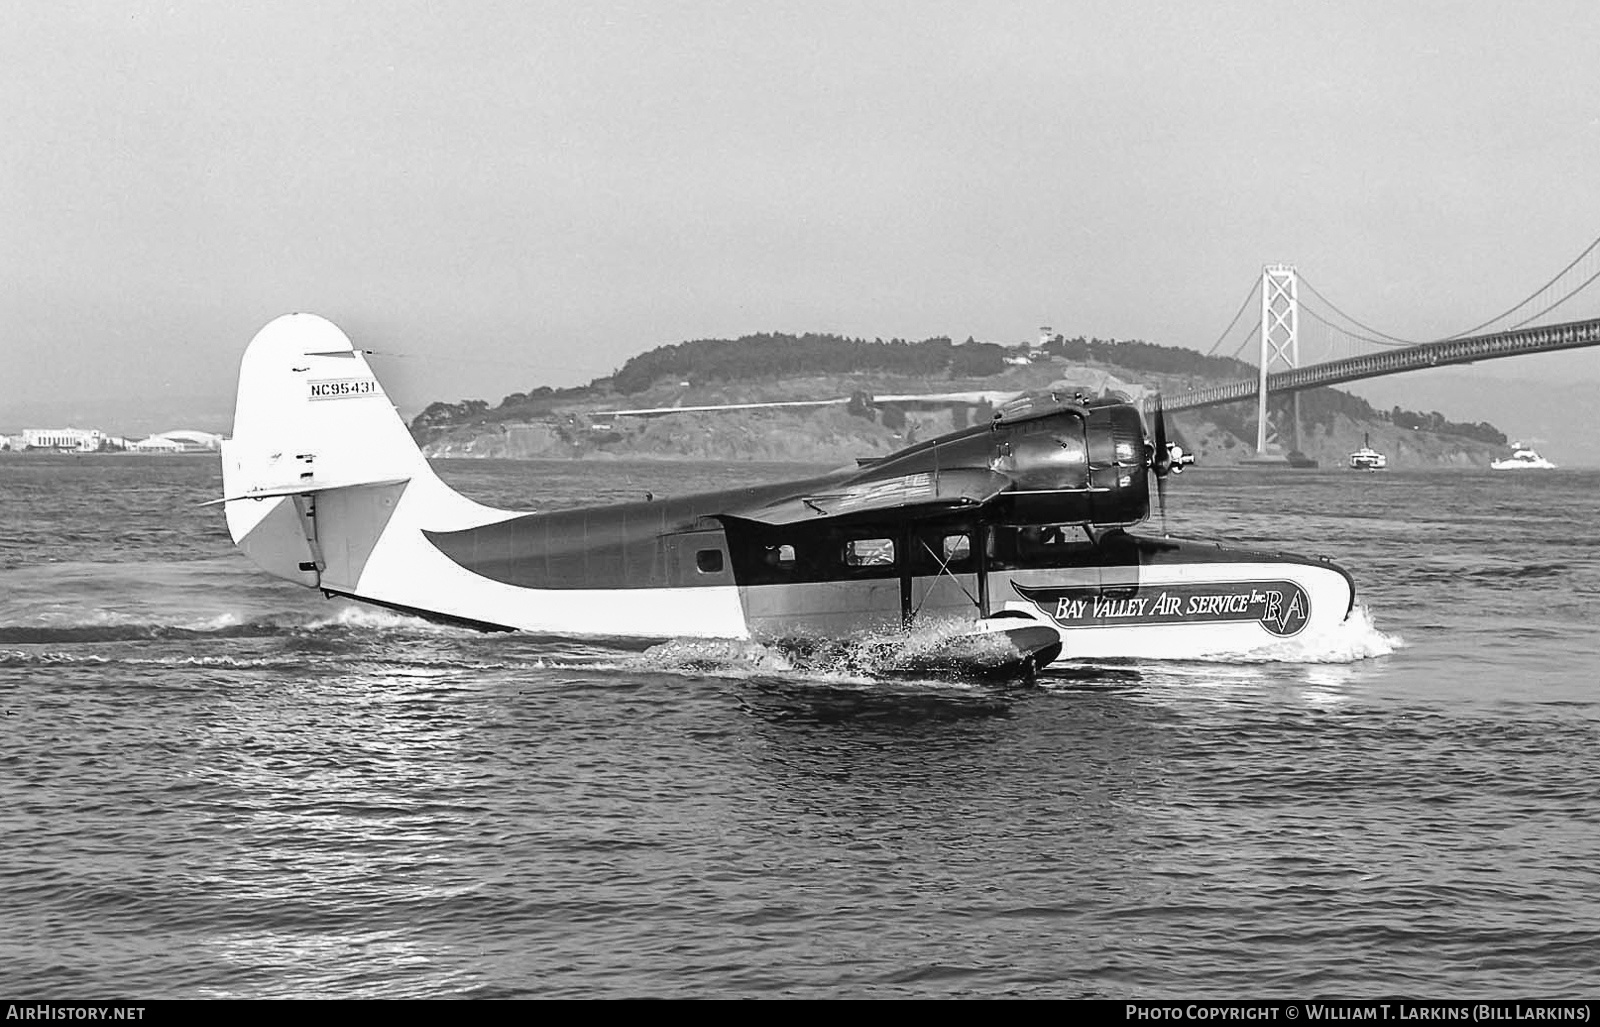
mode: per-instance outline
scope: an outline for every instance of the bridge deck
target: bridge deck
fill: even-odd
[[[1536,328],[1527,328],[1422,344],[1269,374],[1266,381],[1268,394],[1321,387],[1424,368],[1460,364],[1524,354],[1600,345],[1600,318]],[[1258,376],[1226,384],[1198,389],[1163,398],[1163,405],[1169,411],[1196,408],[1255,398],[1259,387]]]

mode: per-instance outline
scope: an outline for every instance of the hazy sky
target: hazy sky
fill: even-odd
[[[242,347],[275,314],[303,309],[331,317],[363,346],[409,358],[375,362],[402,406],[588,381],[656,344],[769,330],[1021,342],[1046,323],[1064,331],[1207,349],[1226,325],[1265,263],[1293,262],[1337,305],[1376,328],[1407,338],[1437,337],[1480,322],[1533,291],[1600,233],[1600,3],[1570,2],[927,2],[205,2],[11,0],[0,5],[0,411],[37,398],[231,393]],[[1600,353],[1593,350],[1478,366],[1476,373],[1600,379]]]

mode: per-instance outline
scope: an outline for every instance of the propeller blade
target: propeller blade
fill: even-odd
[[[1164,411],[1161,394],[1158,392],[1154,394],[1153,411],[1154,450],[1151,461],[1151,470],[1156,474],[1158,481],[1164,479],[1171,469],[1171,458],[1167,435]]]
[[[1173,471],[1172,451],[1168,441],[1166,423],[1161,393],[1156,392],[1153,399],[1153,427],[1154,437],[1150,468],[1156,479],[1158,504],[1163,535],[1168,535],[1167,510],[1167,478]]]
[[[1163,536],[1169,535],[1167,519],[1167,475],[1158,475],[1156,479],[1158,498],[1158,505]]]

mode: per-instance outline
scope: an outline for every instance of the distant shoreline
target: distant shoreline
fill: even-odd
[[[79,451],[75,450],[36,448],[0,450],[0,458],[35,458],[49,456],[162,458],[181,457],[213,457],[220,456],[219,450],[158,451],[108,450]]]

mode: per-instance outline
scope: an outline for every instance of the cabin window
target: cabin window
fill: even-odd
[[[764,546],[762,555],[763,561],[767,566],[783,569],[792,569],[796,561],[796,554],[794,546],[788,544]]]
[[[859,567],[890,566],[895,562],[894,540],[886,538],[852,540],[846,543],[844,555],[846,566]]]
[[[971,554],[971,546],[970,537],[966,534],[945,535],[942,541],[941,561],[947,564],[956,564],[968,559]]]
[[[710,574],[720,573],[724,566],[723,553],[717,549],[704,549],[696,552],[696,566],[701,573]]]

